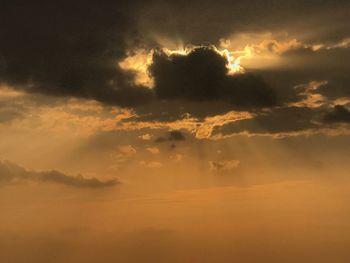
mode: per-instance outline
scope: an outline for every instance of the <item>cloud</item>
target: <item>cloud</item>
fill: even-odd
[[[279,86],[279,96],[288,95],[291,100],[298,98],[299,95],[287,90],[301,83],[306,83],[312,81],[327,81],[327,85],[318,86],[317,93],[329,99],[334,100],[341,97],[350,97],[350,92],[348,86],[350,79],[348,72],[350,57],[349,47],[342,47],[328,49],[324,48],[315,51],[311,48],[302,48],[289,51],[281,55],[281,62],[278,66],[278,68],[268,70],[264,70],[261,74],[267,81],[275,83],[274,86]]]
[[[250,119],[254,117],[254,115],[249,113],[250,112],[239,112],[231,111],[223,115],[218,115],[210,117],[205,118],[202,124],[198,126],[195,136],[198,139],[202,139],[209,138],[212,134],[213,130],[217,127],[219,127],[241,120],[245,120]]]
[[[172,141],[185,141],[186,139],[185,135],[180,131],[176,130],[173,130],[169,132],[167,137],[158,137],[156,140],[156,142],[161,143],[161,142]]]
[[[90,117],[87,112],[80,114],[77,109],[70,112],[61,112],[60,108],[46,108],[34,116],[45,122],[46,127],[58,130],[60,125],[70,133],[73,125],[80,132],[90,134],[99,130],[139,130],[145,128],[186,130],[200,138],[207,138],[223,125],[206,117],[223,116],[233,110],[244,110],[257,118],[233,123],[234,130],[257,132],[293,132],[318,127],[314,122],[319,113],[308,108],[321,108],[327,102],[350,96],[348,67],[350,59],[349,30],[347,26],[349,1],[292,1],[263,3],[257,0],[243,2],[195,0],[189,5],[182,0],[176,1],[142,0],[100,2],[96,0],[58,1],[49,0],[42,3],[32,0],[21,3],[5,0],[0,11],[1,22],[0,61],[0,82],[19,90],[49,95],[44,98],[51,107],[58,98],[51,96],[76,97],[99,101],[105,104],[134,108],[127,114],[122,114],[117,118],[96,116]],[[36,105],[23,103],[17,98],[18,94],[12,92],[5,96],[15,96],[4,103],[0,93],[0,125],[7,125],[24,118],[28,119]],[[235,57],[247,46],[253,50],[250,67],[245,67],[246,74],[228,74],[228,57],[213,47],[225,43]],[[183,54],[164,51],[184,48],[187,44],[194,48]],[[317,87],[317,92],[309,88],[313,81],[319,83],[324,80],[329,84]],[[272,112],[259,115],[258,109],[270,107]],[[299,83],[307,83],[303,91],[293,89]],[[151,79],[154,89],[144,87]],[[165,137],[159,141],[177,140]],[[285,103],[292,107],[280,109]],[[292,113],[298,111],[293,107],[301,107],[298,114]],[[148,140],[152,139],[145,135],[142,139]],[[286,120],[292,115],[290,123]],[[273,118],[280,120],[279,125]],[[314,32],[309,28],[318,28]]]
[[[22,118],[23,116],[17,109],[10,107],[12,108],[5,108],[1,107],[0,110],[0,123],[6,124],[10,123],[15,120],[18,119]]]
[[[47,172],[41,172],[41,176],[40,180],[46,182],[60,183],[63,184],[78,187],[82,187],[95,188],[113,186],[117,184],[117,181],[113,180],[103,181],[98,180],[97,178],[93,178],[87,179],[80,175],[76,176],[69,176],[62,173],[58,171],[51,171]]]
[[[94,188],[109,187],[118,184],[117,180],[113,180],[101,181],[96,178],[85,178],[81,175],[75,176],[71,176],[55,170],[47,171],[31,171],[24,168],[14,163],[7,161],[0,161],[0,183],[10,183],[16,181],[29,181],[44,182],[61,184],[69,186],[79,187],[84,188]]]
[[[301,96],[301,100],[294,102],[293,102],[288,105],[292,106],[299,107],[318,108],[325,105],[328,102],[326,97],[320,94],[319,94],[317,90],[321,87],[328,84],[328,82],[326,81],[314,82],[316,81],[312,81],[307,84],[299,85],[293,88],[300,90],[299,89],[303,90],[298,94],[300,98]]]
[[[183,154],[174,154],[176,155],[171,155],[170,158],[171,161],[176,162],[181,162],[179,161],[183,160],[184,156]]]
[[[345,107],[340,105],[336,105],[333,110],[325,115],[324,120],[327,123],[350,123],[350,111]]]
[[[119,150],[123,155],[128,156],[129,156],[129,157],[134,155],[138,152],[137,151],[132,145],[121,145],[123,146],[119,146]]]
[[[203,43],[216,41],[224,36],[246,32],[270,32],[279,31],[284,33],[289,30],[294,35],[298,33],[304,34],[304,38],[315,41],[316,40],[335,39],[340,37],[349,33],[349,28],[345,26],[347,19],[349,2],[345,0],[333,1],[329,0],[319,1],[287,0],[282,2],[277,0],[263,1],[258,0],[240,1],[222,0],[218,2],[214,2],[209,0],[194,0],[189,4],[183,0],[177,1],[166,1],[154,2],[147,6],[140,12],[139,21],[140,27],[143,32],[152,32],[158,42],[165,44],[173,43],[174,46],[182,40],[193,43]],[[310,30],[310,28],[317,28],[317,30]]]
[[[153,63],[150,67],[150,71],[155,81],[155,91],[157,96],[161,99],[186,99],[192,101],[220,101],[227,102],[237,107],[269,107],[277,104],[277,99],[275,91],[260,77],[252,74],[245,74],[229,75],[227,66],[228,62],[227,58],[216,51],[214,47],[208,46],[203,47],[197,47],[192,50],[186,55],[173,53],[169,54],[163,51],[154,52]]]
[[[146,150],[152,154],[159,154],[160,152],[160,150],[156,147],[147,147]]]
[[[293,88],[298,95],[293,102],[286,103],[282,106],[259,110],[231,110],[227,108],[223,114],[215,115],[215,110],[219,109],[221,104],[207,103],[208,107],[201,103],[197,107],[185,108],[196,111],[200,106],[204,111],[206,107],[208,116],[201,113],[201,117],[192,115],[188,113],[177,117],[181,112],[171,111],[177,104],[175,103],[168,107],[166,103],[159,108],[159,115],[140,115],[133,110],[123,109],[116,107],[105,106],[92,100],[73,99],[55,99],[49,96],[22,93],[9,89],[0,89],[0,125],[8,130],[8,134],[18,131],[36,131],[42,133],[60,134],[60,136],[73,136],[78,135],[86,138],[92,135],[102,133],[129,133],[143,141],[171,142],[181,141],[182,137],[201,139],[214,139],[241,134],[278,136],[282,134],[310,134],[309,129],[327,129],[327,135],[332,130],[340,127],[325,125],[324,116],[336,105],[350,106],[348,97],[342,97],[332,100],[320,94],[320,89],[328,85],[326,81],[311,81],[306,83],[297,85]],[[129,145],[133,147],[134,142],[128,141],[118,146],[118,139],[114,144],[117,148],[116,158],[125,160],[134,155],[135,151],[123,147]],[[165,110],[170,114],[166,117],[161,114]],[[163,135],[159,133],[168,131],[172,131]],[[124,153],[120,152],[119,146],[123,148]],[[110,141],[105,147],[111,147]]]
[[[283,107],[272,110],[273,111],[260,112],[253,118],[241,120],[221,126],[216,127],[213,132],[213,136],[220,134],[225,136],[226,135],[238,134],[242,133],[275,135],[279,133],[294,132],[298,132],[313,129],[322,128],[320,121],[321,121],[323,111],[306,107]]]
[[[147,134],[140,135],[139,138],[145,141],[147,141],[151,140],[153,136],[152,135],[147,133]]]
[[[175,131],[171,131],[170,130],[168,139],[174,141],[184,141],[186,139],[184,135],[181,131],[179,131],[173,130]]]
[[[210,161],[209,164],[211,170],[216,171],[229,171],[235,169],[239,166],[240,162],[240,160],[227,160],[223,161]]]
[[[350,31],[346,25],[348,1],[293,1],[289,0],[285,2],[272,1],[265,3],[256,0],[247,2],[235,2],[223,0],[219,4],[208,0],[194,0],[189,6],[185,1],[133,0],[108,1],[102,4],[96,0],[58,1],[49,0],[44,3],[33,0],[28,0],[20,4],[16,1],[4,1],[0,12],[1,21],[0,26],[1,37],[0,48],[0,81],[27,91],[59,96],[69,96],[93,99],[109,104],[129,107],[153,101],[155,93],[141,84],[133,84],[137,74],[120,65],[133,50],[150,50],[160,46],[171,48],[183,43],[197,45],[208,43],[216,44],[224,37],[250,32],[266,32],[291,31],[292,40],[299,35],[314,43],[320,40],[337,43],[324,45],[331,48],[346,47]],[[158,81],[157,96],[171,98],[178,97],[193,100],[227,100],[234,106],[258,107],[269,106],[275,103],[274,93],[260,77],[249,74],[243,76],[227,77],[223,66],[224,60],[209,50],[201,48],[186,56],[164,56],[158,53],[154,58],[155,62],[153,73]],[[297,43],[265,42],[265,46],[281,51]],[[311,34],[305,25],[311,25],[319,30]],[[131,64],[138,64],[134,61],[126,60]],[[160,68],[159,64],[166,65],[164,69]],[[143,77],[148,77],[145,69]],[[181,87],[178,92],[174,87]],[[296,17],[300,23],[295,23]],[[207,69],[211,74],[205,74]],[[320,65],[329,63],[316,63]]]
[[[123,106],[131,106],[146,102],[152,97],[152,93],[147,89],[137,85],[132,85],[133,73],[121,70],[115,62],[124,58],[130,39],[137,38],[136,30],[134,26],[132,14],[141,1],[126,1],[110,2],[102,4],[94,0],[85,1],[79,0],[73,3],[67,2],[47,1],[43,4],[36,1],[30,0],[18,5],[17,1],[7,1],[2,7],[0,13],[1,20],[0,27],[1,36],[0,51],[0,81],[28,91],[60,96],[70,96],[95,99],[104,103]]]

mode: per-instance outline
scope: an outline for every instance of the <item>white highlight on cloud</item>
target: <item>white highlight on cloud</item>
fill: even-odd
[[[147,141],[151,140],[153,136],[150,134],[142,134],[144,135],[140,135],[139,138],[143,140]]]
[[[286,32],[278,33],[270,33],[246,33],[236,34],[229,38],[222,38],[219,42],[219,47],[235,51],[231,53],[236,59],[240,61],[240,65],[245,68],[253,69],[275,67],[285,62],[284,61],[281,56],[288,51],[300,49],[308,49],[316,52],[324,50],[350,48],[350,38],[346,38],[338,42],[329,44],[319,43],[314,44],[304,43],[297,39],[289,36]]]
[[[118,67],[126,71],[131,72],[135,74],[134,79],[134,84],[139,85],[153,89],[155,84],[154,80],[149,72],[149,68],[153,62],[153,56],[155,49],[137,49],[128,52],[127,57],[122,61],[118,63]],[[213,45],[211,46],[217,53],[226,58],[227,62],[227,66],[228,74],[232,75],[238,73],[244,73],[245,71],[243,67],[240,64],[241,55],[234,52],[226,48],[219,48]],[[177,49],[171,49],[164,46],[161,50],[169,56],[174,55],[178,55],[185,56],[187,55],[196,48],[202,47],[201,45],[197,46],[193,45],[189,45],[185,47],[182,46]]]
[[[152,64],[153,52],[153,50],[138,49],[131,52],[129,52],[127,57],[123,61],[119,62],[118,66],[124,70],[129,71],[135,73],[135,84],[140,85],[151,88],[155,87],[154,86],[154,82],[150,75],[148,71],[148,67]]]

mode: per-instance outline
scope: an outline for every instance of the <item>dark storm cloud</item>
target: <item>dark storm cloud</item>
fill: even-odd
[[[277,105],[277,100],[275,91],[266,84],[263,79],[258,76],[249,74],[228,75],[227,62],[227,58],[221,55],[212,47],[198,47],[193,49],[189,54],[185,55],[174,54],[168,55],[164,52],[160,51],[155,53],[153,59],[153,63],[149,69],[155,81],[155,92],[160,99],[187,99],[191,101],[222,101],[230,103],[234,106],[239,107],[267,107]]]
[[[186,44],[202,45],[206,43],[217,44],[220,38],[237,33],[289,31],[293,37],[298,36],[310,43],[339,41],[350,35],[350,30],[347,26],[349,1],[292,0],[282,1],[237,1],[223,0],[219,1],[199,0],[191,1],[125,0],[113,1],[81,0],[73,1],[3,0],[0,9],[0,81],[28,91],[58,96],[71,96],[98,100],[106,104],[131,107],[142,105],[157,98],[172,100],[174,105],[165,104],[165,109],[161,112],[156,108],[162,103],[156,100],[154,113],[152,108],[142,108],[138,113],[150,113],[144,118],[170,120],[188,113],[200,118],[230,111],[231,107],[254,108],[274,106],[280,102],[298,100],[294,85],[325,78],[335,87],[322,93],[334,98],[349,95],[348,62],[349,52],[345,49],[336,51],[326,50],[316,53],[311,50],[304,50],[284,55],[293,60],[287,67],[251,74],[227,76],[226,59],[209,48],[198,48],[186,56],[173,55],[169,56],[159,51],[155,54],[151,72],[155,80],[155,91],[133,84],[134,75],[119,68],[117,63],[124,59],[128,51],[140,46],[150,48],[163,44],[159,39],[168,38],[170,42],[180,41]],[[3,122],[16,118],[12,111],[3,114]],[[199,106],[199,102],[210,101]]]
[[[346,108],[345,107],[340,105],[336,105],[332,111],[325,115],[324,120],[327,123],[350,123],[350,111]]]
[[[124,57],[129,42],[137,40],[136,29],[133,25],[132,12],[139,5],[138,1],[110,1],[102,3],[94,0],[86,1],[19,1],[2,1],[0,12],[0,81],[35,92],[61,96],[71,96],[95,99],[110,104],[128,106],[145,102],[152,96],[148,89],[132,85],[132,74],[127,74],[117,67],[117,62]]]
[[[113,186],[119,183],[115,180],[101,181],[95,178],[88,179],[80,175],[76,176],[71,176],[55,170],[49,171],[40,172],[34,171],[30,171],[18,165],[8,161],[0,161],[0,183],[10,183],[16,180],[31,181],[46,182],[53,183],[62,184],[70,186],[86,188],[97,188]]]
[[[306,44],[318,44],[333,45],[342,41],[350,36],[350,30],[347,24],[350,8],[349,1],[286,1],[224,1],[217,2],[202,0],[189,2],[179,1],[171,3],[154,4],[140,12],[148,16],[140,16],[140,26],[146,31],[153,31],[155,35],[166,36],[164,40],[160,38],[160,42],[168,43],[166,37],[176,46],[176,41],[201,45],[205,43],[217,43],[220,38],[233,36],[240,33],[277,33],[286,32],[290,38],[295,38]],[[274,68],[263,68],[253,73],[262,77],[264,81],[274,88],[278,95],[279,103],[296,101],[300,98],[294,86],[312,81],[328,80],[329,84],[320,88],[322,94],[332,99],[350,95],[348,85],[350,81],[348,72],[349,64],[349,48],[328,49],[324,48],[316,52],[308,47],[283,54],[282,59],[284,63]],[[169,89],[162,89],[164,95],[175,95],[169,93]],[[195,99],[200,99],[207,95],[201,94]],[[182,14],[174,19],[172,14]],[[247,68],[248,73],[252,70]]]
[[[136,23],[137,15],[147,3],[140,4],[141,1],[113,1],[101,3],[93,0],[87,1],[49,1],[43,2],[31,0],[26,2],[12,1],[6,1],[2,4],[0,30],[1,37],[0,48],[0,81],[28,91],[60,96],[70,96],[94,99],[107,104],[123,106],[133,106],[145,103],[151,100],[154,94],[148,89],[133,84],[133,73],[124,71],[117,67],[117,62],[124,58],[127,50],[138,44],[140,37]],[[218,100],[228,97],[230,103],[239,106],[267,106],[274,103],[274,96],[262,79],[255,76],[243,76],[235,78],[226,77],[225,59],[209,49],[198,49],[182,60],[174,57],[174,64],[178,64],[176,69],[172,71],[159,72],[160,55],[156,61],[152,71],[157,83],[157,94],[160,98],[164,98],[164,85],[179,77],[178,73],[187,72],[185,76],[177,82],[173,83],[169,90],[176,88],[180,84],[188,84],[180,90],[186,92],[179,96],[165,96],[170,98],[183,97],[198,101],[203,99]],[[241,91],[237,88],[229,92],[230,87],[242,86]],[[197,83],[196,78],[205,78]],[[184,81],[189,83],[180,83]]]

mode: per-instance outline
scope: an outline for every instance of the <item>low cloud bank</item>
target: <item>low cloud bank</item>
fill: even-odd
[[[96,178],[86,178],[81,175],[74,176],[68,175],[59,171],[54,170],[48,171],[34,171],[28,170],[16,164],[9,161],[0,161],[0,185],[17,181],[31,181],[53,183],[61,184],[69,186],[85,188],[93,188],[110,187],[115,185],[120,182],[113,180],[102,181]]]

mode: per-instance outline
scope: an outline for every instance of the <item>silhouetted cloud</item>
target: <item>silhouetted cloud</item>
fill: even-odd
[[[327,123],[350,123],[350,111],[345,107],[340,105],[336,105],[333,110],[325,115],[324,120]]]
[[[155,52],[153,59],[153,63],[149,69],[155,81],[155,91],[158,97],[162,99],[187,99],[191,101],[224,101],[238,107],[269,107],[277,104],[277,98],[274,90],[268,86],[266,82],[261,77],[250,74],[245,74],[229,75],[227,67],[228,62],[226,57],[217,52],[213,47],[208,46],[195,48],[186,55],[178,54],[174,53],[169,55],[162,51]]]
[[[116,66],[116,62],[124,57],[130,39],[135,39],[136,30],[130,14],[142,1],[110,1],[102,4],[98,1],[93,0],[85,1],[47,1],[43,2],[32,0],[24,2],[14,1],[5,1],[2,5],[0,13],[1,18],[0,29],[1,34],[0,53],[0,81],[29,91],[60,96],[70,96],[94,99],[109,104],[124,106],[130,106],[148,101],[152,95],[148,89],[132,85],[132,74],[124,72]]]
[[[154,141],[160,143],[162,142],[173,141],[185,141],[186,139],[185,135],[180,131],[174,130],[172,131],[170,131],[166,137],[159,137]]]
[[[294,86],[314,80],[329,82],[319,90],[322,95],[333,100],[342,97],[349,97],[349,46],[340,44],[349,38],[350,30],[347,25],[349,0],[330,1],[274,0],[266,2],[255,0],[246,2],[224,0],[217,2],[206,0],[183,1],[135,0],[125,0],[101,2],[96,0],[57,1],[49,0],[44,2],[35,0],[20,1],[16,0],[3,0],[0,11],[0,82],[25,91],[58,96],[76,97],[97,100],[105,104],[134,108],[139,118],[161,121],[174,121],[186,114],[200,118],[222,114],[240,108],[251,111],[261,108],[283,105],[284,102],[291,102],[300,100]],[[268,33],[281,36],[281,31],[306,44],[280,53],[277,67],[246,68],[248,73],[227,75],[227,58],[209,45],[219,46],[222,38],[227,39],[245,33]],[[149,52],[160,47],[154,54],[149,70],[150,77],[154,78],[154,90],[135,84],[135,72],[124,70],[118,64],[138,48]],[[22,117],[23,113],[9,107],[0,109],[0,122],[7,123]],[[183,45],[198,46],[186,55],[165,53],[162,48],[176,49]],[[232,53],[239,56],[241,49],[232,45]],[[308,34],[309,28],[318,28],[313,34]],[[323,48],[313,49],[316,45]]]
[[[48,182],[53,183],[62,184],[70,186],[86,188],[94,188],[109,187],[118,184],[118,181],[115,180],[101,181],[96,178],[85,178],[81,175],[75,176],[71,176],[55,170],[38,172],[39,171],[31,171],[24,168],[14,163],[7,161],[0,161],[0,183],[10,183],[17,180],[26,181]]]
[[[174,141],[184,141],[186,139],[184,135],[181,131],[171,131],[170,130],[168,139]]]

